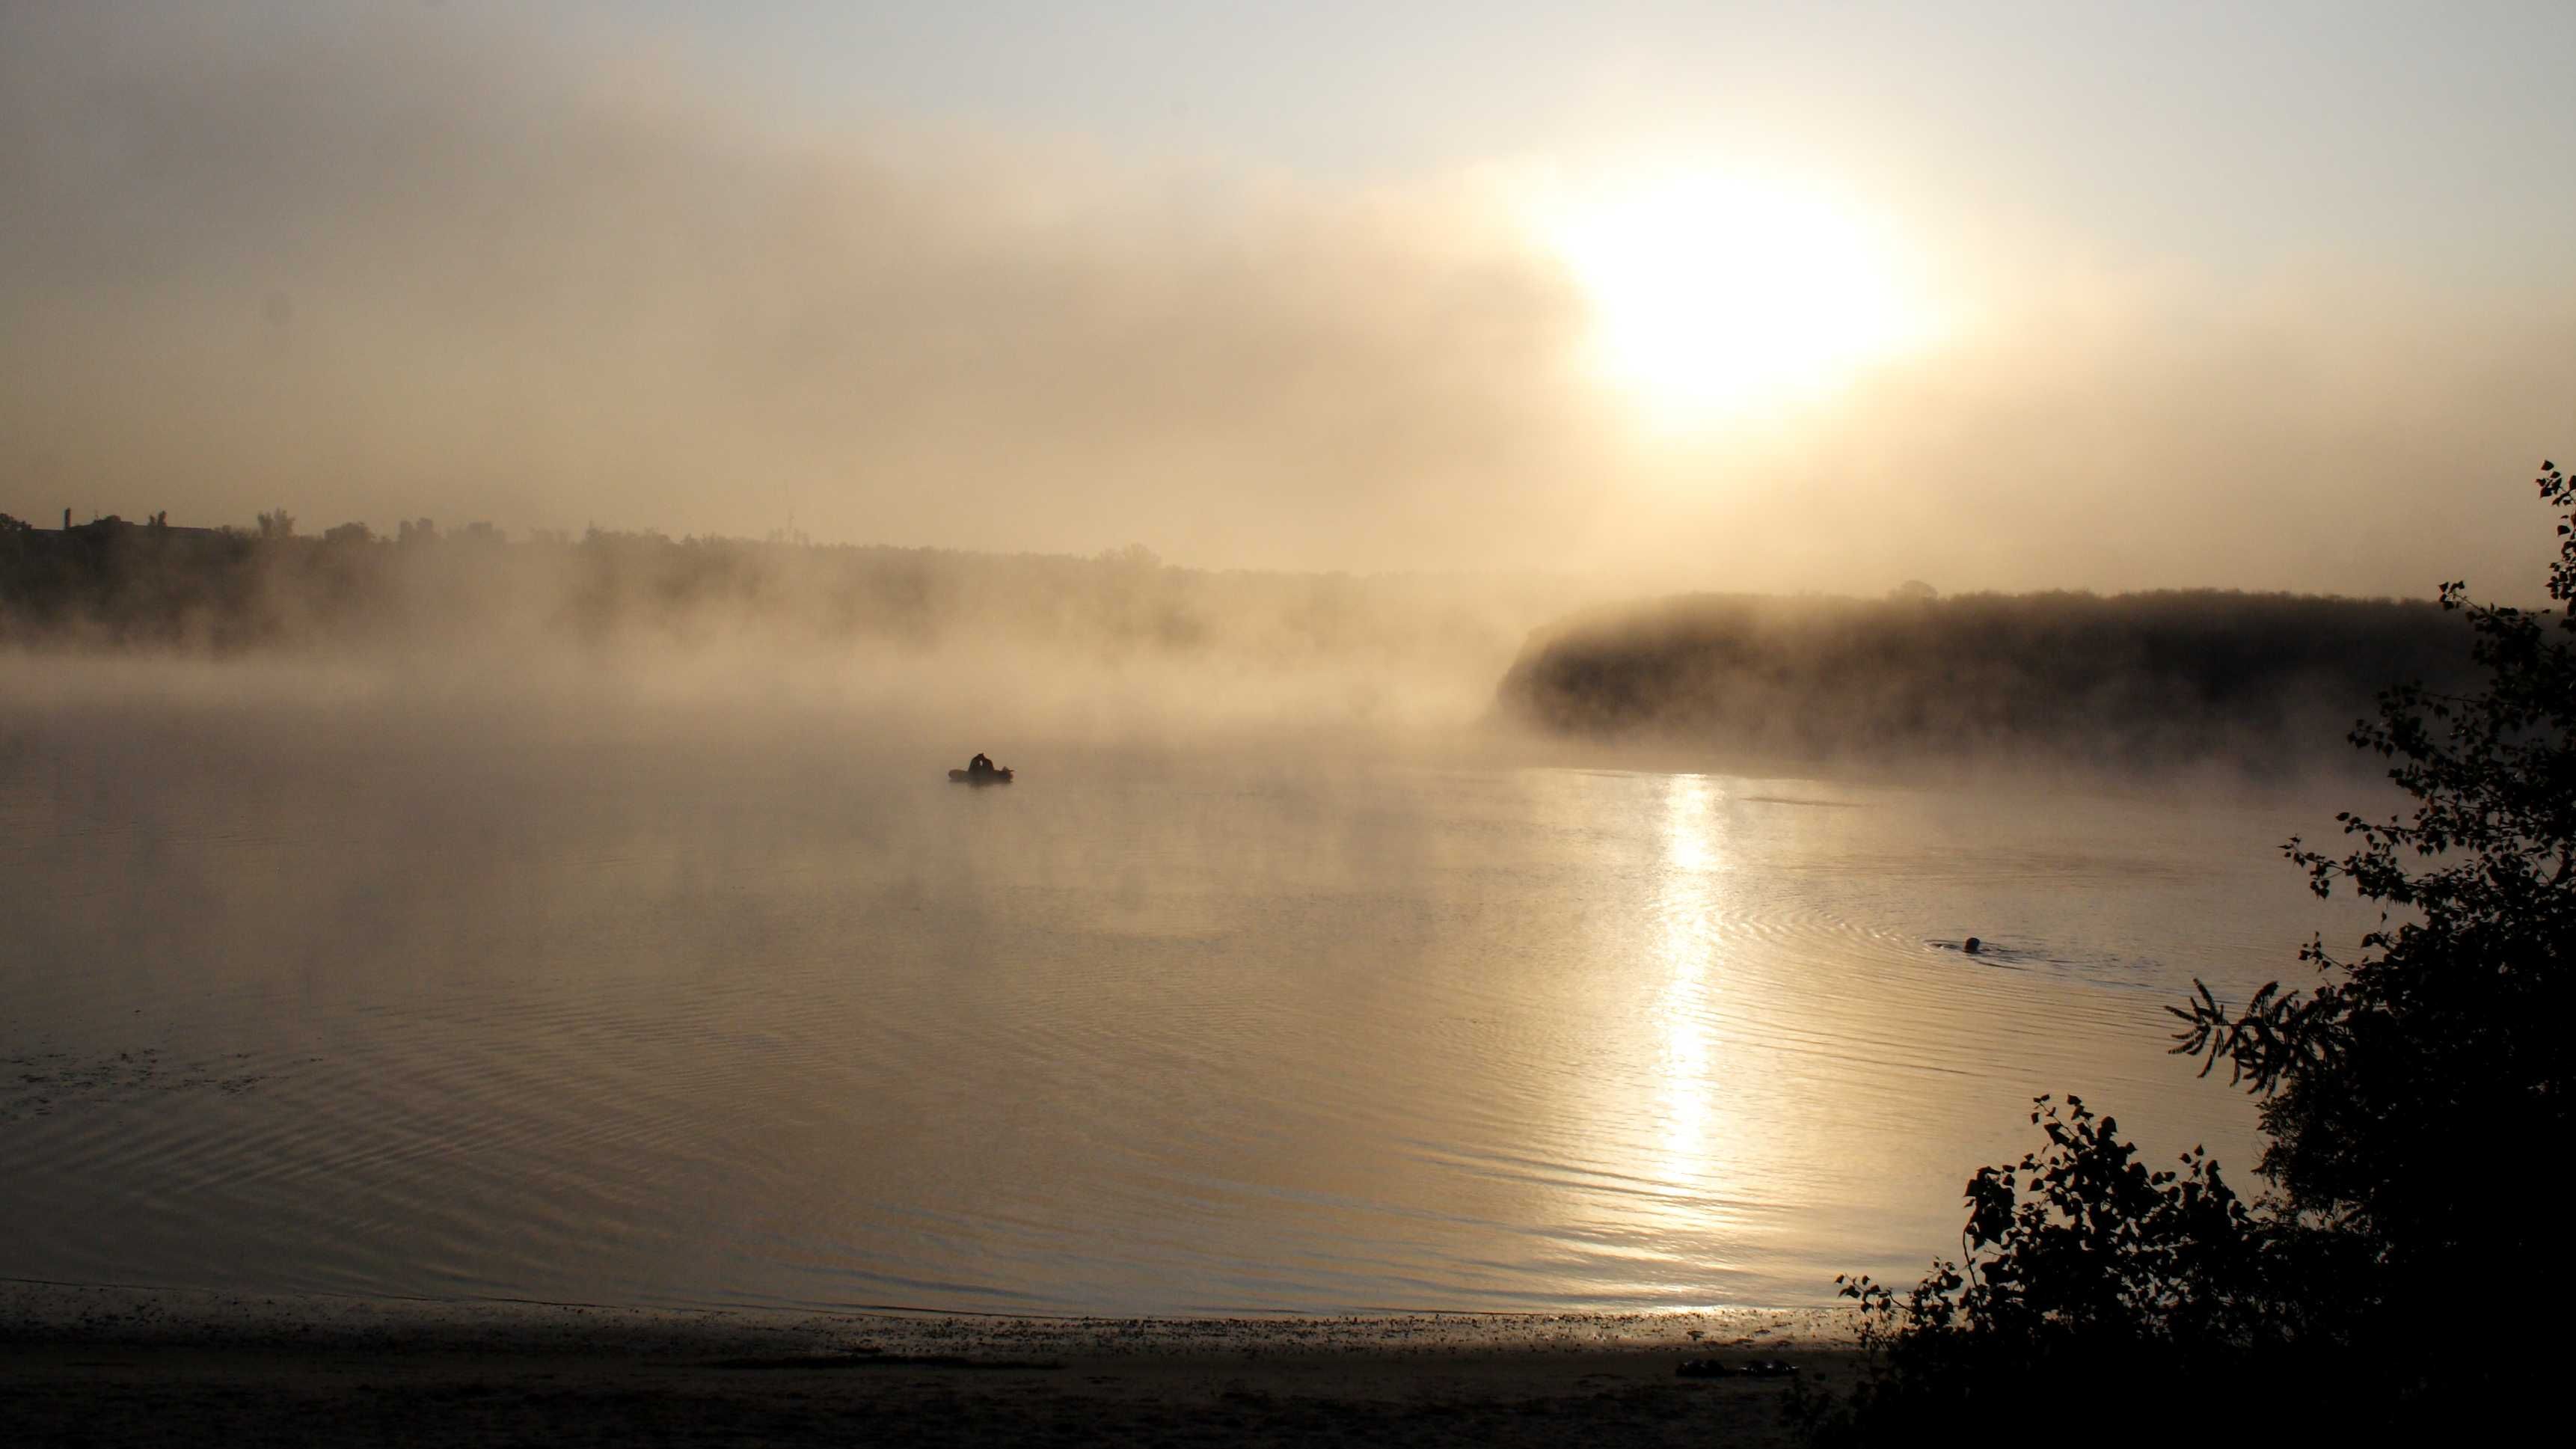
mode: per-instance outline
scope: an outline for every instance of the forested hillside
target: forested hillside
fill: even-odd
[[[2070,593],[1864,600],[1695,595],[1585,614],[1535,635],[1498,690],[1504,715],[1562,735],[1697,746],[1743,761],[1902,760],[1921,757],[2037,757],[2113,767],[2231,758],[2262,766],[2310,755],[2368,710],[2378,689],[2392,679],[2453,680],[2464,659],[2459,621],[2430,604],[2193,590],[2104,596]]]

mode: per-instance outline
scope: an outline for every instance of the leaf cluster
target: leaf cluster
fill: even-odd
[[[2347,844],[2334,854],[2292,838],[2284,848],[2321,897],[2345,886],[2384,909],[2349,957],[2314,939],[2300,953],[2320,977],[2307,992],[2269,984],[2239,1008],[2218,1001],[2204,984],[2183,1008],[2176,1046],[2261,1095],[2269,1145],[2261,1167],[2297,1209],[2369,1234],[2419,1295],[2440,1295],[2446,1281],[2497,1270],[2543,1244],[2529,1216],[2496,1210],[2524,1179],[2555,1172],[2555,1146],[2567,1142],[2569,955],[2576,947],[2576,615],[2470,602],[2461,582],[2441,586],[2442,607],[2465,613],[2483,687],[2451,693],[2407,683],[2382,692],[2378,718],[2357,723],[2350,740],[2389,761],[2388,778],[2413,804],[2409,815],[2339,815]],[[2536,484],[2543,502],[2562,513],[2548,594],[2562,606],[2576,600],[2576,485],[2546,462]]]
[[[1867,1376],[1849,1397],[1803,1388],[1790,1397],[1791,1416],[1816,1443],[1873,1442],[1908,1427],[2011,1413],[2037,1419],[2098,1414],[2109,1377],[2233,1378],[2247,1365],[2332,1376],[2352,1329],[2372,1308],[2358,1240],[2239,1195],[2198,1145],[2165,1168],[2152,1167],[2116,1125],[2070,1095],[2061,1106],[2043,1095],[2030,1115],[2045,1143],[2013,1165],[1983,1167],[1967,1184],[1962,1250],[1902,1293],[1865,1275],[1836,1279],[1859,1310]],[[2089,1437],[2126,1443],[2115,1425],[2096,1425]],[[2232,1414],[2260,1413],[2230,1396]]]
[[[2560,1249],[2558,1220],[2533,1205],[2555,1200],[2570,1132],[2568,955],[2576,949],[2576,613],[2576,485],[2544,462],[2538,492],[2560,517],[2548,591],[2556,610],[2473,603],[2458,581],[2441,586],[2441,608],[2466,615],[2476,688],[2390,687],[2349,739],[2383,759],[2411,814],[2339,816],[2347,842],[2340,854],[2286,843],[2320,897],[2346,886],[2383,910],[2349,957],[2313,938],[2299,954],[2319,975],[2306,991],[2271,983],[2234,1006],[2197,981],[2174,1046],[2262,1098],[2263,1172],[2279,1195],[2244,1201],[2199,1148],[2156,1171],[2076,1098],[2033,1111],[2046,1144],[2011,1167],[1985,1167],[1968,1182],[1963,1250],[1902,1295],[1866,1277],[1837,1281],[1860,1308],[1871,1373],[1850,1398],[1801,1389],[1791,1408],[1813,1440],[1865,1442],[1996,1413],[2127,1442],[2170,1436],[2153,1415],[2115,1420],[2109,1383],[2173,1379],[2225,1397],[2224,1419],[2238,1435],[2462,1425],[2535,1393],[2560,1332],[2549,1296],[2516,1290]],[[2473,1296],[2488,1315],[2481,1343],[2440,1338],[2435,1329]]]

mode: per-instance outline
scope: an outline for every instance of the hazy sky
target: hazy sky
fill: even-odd
[[[2576,106],[2566,104],[2576,6],[2556,4],[1044,4],[630,3],[0,4],[0,509],[48,523],[64,508],[220,522],[283,503],[315,527],[347,518],[706,531],[1083,552],[1132,541],[1209,566],[1614,570],[1644,585],[1871,591],[1917,576],[1946,589],[2216,584],[2418,594],[2445,576],[2526,588],[2551,540],[2523,482],[2539,458],[2576,450]]]

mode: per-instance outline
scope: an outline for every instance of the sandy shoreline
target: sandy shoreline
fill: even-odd
[[[1826,1311],[1627,1315],[1394,1315],[1341,1318],[1134,1319],[997,1317],[776,1310],[662,1310],[493,1302],[453,1303],[0,1283],[0,1442],[27,1445],[265,1443],[1017,1443],[1738,1444],[1783,1443],[1779,1380],[1679,1378],[1685,1358],[1789,1361],[1809,1380],[1844,1382],[1855,1369],[1841,1316]]]

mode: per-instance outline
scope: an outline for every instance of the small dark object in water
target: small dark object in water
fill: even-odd
[[[978,752],[964,770],[952,769],[947,774],[951,782],[970,783],[979,785],[1009,783],[1014,775],[1010,768],[998,766],[988,755]]]
[[[1794,1377],[1798,1371],[1795,1365],[1779,1360],[1755,1360],[1739,1366],[1731,1366],[1718,1359],[1684,1359],[1677,1369],[1677,1378],[1727,1378],[1731,1377],[1770,1378]]]
[[[1972,936],[1967,938],[1963,944],[1963,951],[1967,954],[1980,954],[1983,948],[1983,944],[1979,938]]]

